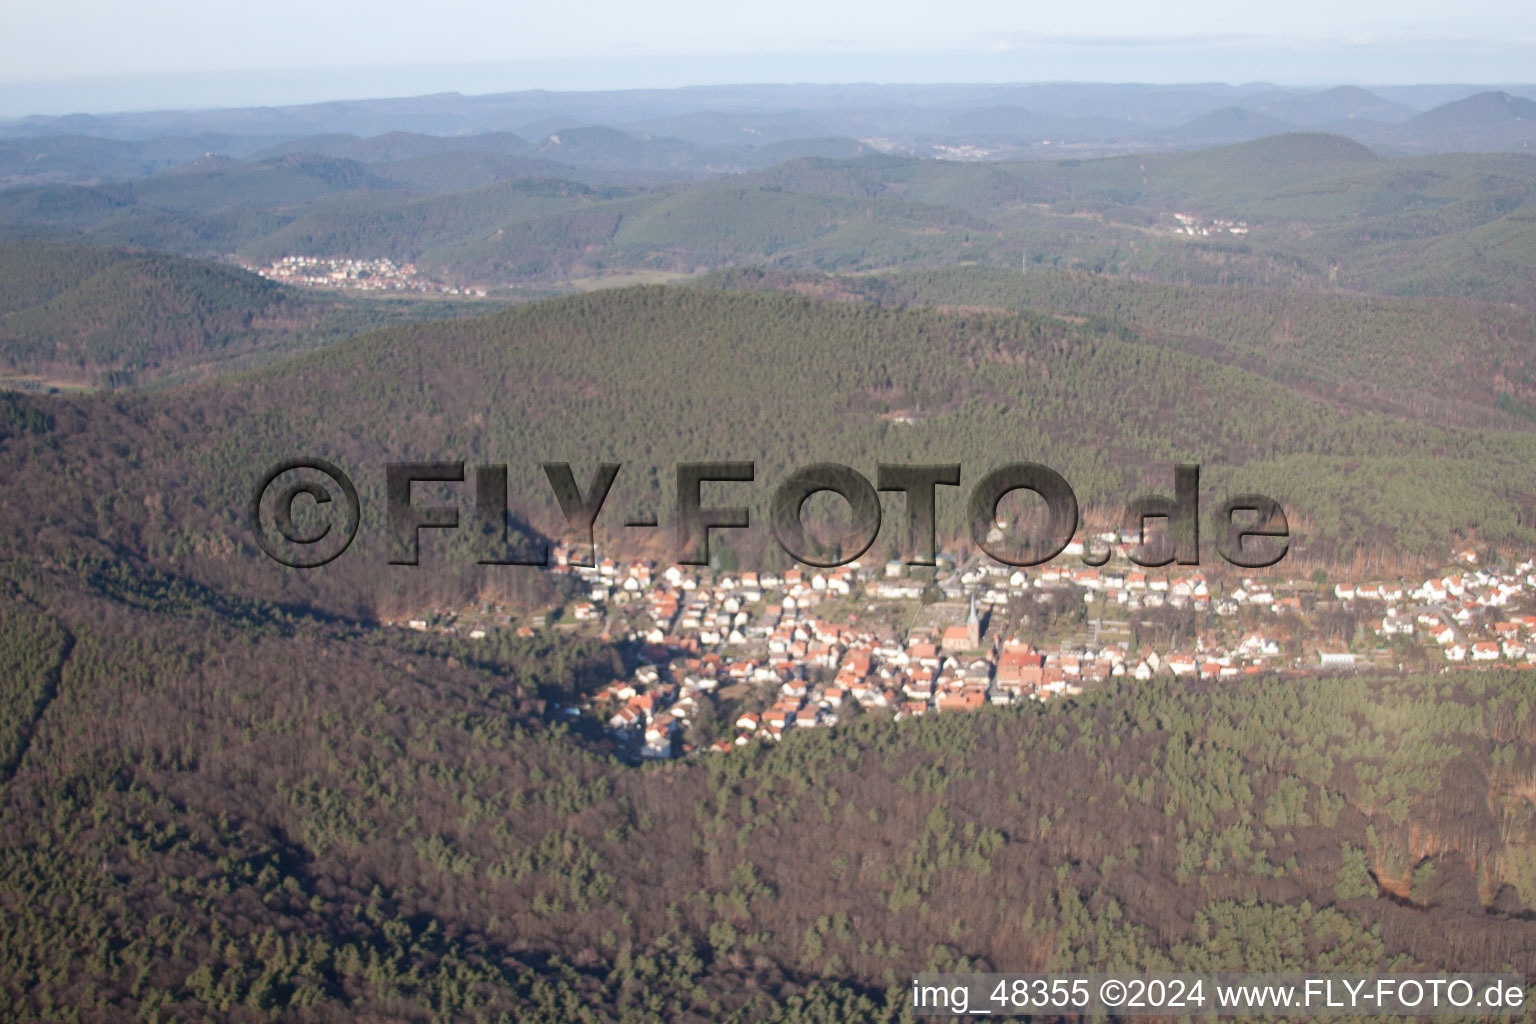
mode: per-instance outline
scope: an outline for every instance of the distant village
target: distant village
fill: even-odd
[[[1225,233],[1241,236],[1247,234],[1249,229],[1245,221],[1222,218],[1204,218],[1194,214],[1174,213],[1173,217],[1177,224],[1176,232],[1191,236],[1208,237]]]
[[[250,266],[246,268],[265,278],[296,286],[334,288],[379,292],[402,291],[426,292],[452,296],[485,297],[487,293],[485,288],[461,288],[429,280],[419,275],[414,263],[395,264],[391,259],[367,259],[289,255],[264,266]]]
[[[627,678],[615,679],[563,713],[599,721],[619,754],[637,760],[687,756],[780,739],[796,730],[831,727],[850,713],[879,712],[895,718],[971,711],[987,705],[1065,698],[1113,678],[1142,681],[1158,676],[1210,679],[1267,673],[1295,676],[1348,671],[1444,671],[1500,666],[1536,669],[1536,616],[1519,610],[1536,588],[1536,561],[1503,570],[1479,567],[1475,551],[1460,552],[1452,572],[1413,582],[1237,579],[1228,588],[1212,584],[1198,569],[1052,563],[1021,570],[978,557],[961,565],[941,556],[938,570],[912,570],[901,562],[767,573],[718,571],[602,557],[595,566],[576,565],[571,547],[556,547],[549,571],[567,577],[575,597],[559,609],[515,625],[508,616],[447,612],[385,625],[483,639],[491,629],[512,628],[525,637],[551,627],[629,643],[641,659]],[[1194,628],[1135,639],[1130,620],[1160,613],[1194,622]],[[1342,613],[1354,624],[1341,642],[1317,642],[1309,622]],[[707,717],[715,737],[696,744],[691,726]],[[1131,546],[1107,534],[1121,557]],[[1077,539],[1062,554],[1081,555]]]

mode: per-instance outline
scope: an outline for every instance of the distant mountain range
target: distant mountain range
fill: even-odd
[[[241,160],[301,153],[378,164],[470,151],[528,160],[521,173],[578,180],[677,181],[756,169],[799,156],[852,156],[875,150],[913,156],[970,159],[1054,159],[1062,155],[1101,156],[1228,144],[1296,130],[1324,130],[1356,139],[1386,154],[1528,150],[1536,134],[1536,86],[1285,89],[1270,85],[1135,86],[1060,83],[1011,86],[752,86],[596,93],[527,92],[484,96],[445,95],[266,108],[35,117],[0,122],[0,184],[128,180],[215,155]]]

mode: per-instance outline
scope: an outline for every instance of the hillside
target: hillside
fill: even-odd
[[[1396,123],[1414,116],[1417,112],[1412,106],[1390,100],[1358,86],[1340,86],[1313,93],[1299,95],[1278,89],[1274,94],[1247,97],[1243,105],[1248,109],[1296,124],[1312,126],[1332,125],[1352,121]]]
[[[736,266],[858,271],[961,265],[1019,266],[1021,260],[1178,284],[1236,284],[1440,296],[1532,304],[1536,290],[1530,231],[1536,159],[1514,154],[1461,154],[1387,160],[1341,135],[1296,132],[1195,152],[1090,160],[971,162],[867,155],[849,159],[799,157],[767,169],[690,184],[658,184],[649,176],[597,170],[622,166],[635,146],[665,163],[671,142],[580,128],[542,145],[536,156],[455,150],[369,165],[341,157],[292,154],[256,162],[204,161],[138,181],[90,186],[47,185],[0,190],[0,233],[137,245],[201,256],[271,260],[288,254],[407,259],[452,282],[489,288],[569,286],[573,280],[637,272],[690,273]],[[544,155],[595,153],[583,173]],[[774,144],[763,151],[789,157],[795,149]]]
[[[1165,284],[1033,266],[851,276],[737,270],[693,285],[602,290],[471,317],[375,330],[252,370],[140,393],[0,396],[0,1006],[17,1019],[426,1020],[838,1024],[904,1021],[909,977],[918,970],[1529,972],[1536,959],[1536,672],[1112,679],[1071,697],[897,720],[849,702],[838,723],[713,755],[630,767],[595,719],[566,713],[584,696],[633,674],[654,649],[528,616],[479,636],[383,627],[381,620],[458,607],[546,611],[580,595],[568,575],[481,565],[474,530],[423,540],[420,566],[386,565],[384,464],[405,459],[508,463],[512,542],[561,534],[540,461],[624,463],[597,529],[606,553],[656,552],[666,541],[616,525],[647,509],[668,525],[678,461],[754,459],[757,481],[706,498],[752,506],[756,530],[716,538],[742,566],[771,563],[764,518],[774,483],[807,462],[961,462],[964,485],[1005,461],[1038,460],[1065,474],[1088,510],[1168,487],[1171,462],[1201,463],[1203,510],[1242,490],[1284,501],[1294,535],[1287,574],[1351,557],[1392,574],[1473,535],[1482,549],[1536,547],[1536,434],[1520,411],[1480,388],[1412,405],[1451,361],[1530,389],[1529,312],[1484,304]],[[657,199],[501,184],[506,204],[550,204],[533,224],[621,206],[612,234],[647,252],[770,245],[807,234],[834,252],[871,219],[902,219],[932,245],[975,229],[964,210],[915,199],[757,190],[758,221],[721,222],[744,198],[712,186]],[[252,276],[144,252],[15,244],[1,318],[49,315],[69,339],[94,322],[133,326],[111,296],[187,304],[180,321],[150,302],[154,323],[186,326],[178,359],[221,317],[292,295]],[[354,546],[322,570],[284,570],[257,550],[246,517],[253,484],[272,463],[304,454],[334,460],[357,481],[363,520]],[[456,503],[467,528],[475,502],[463,488],[417,491],[418,504]],[[941,495],[941,538],[963,553],[960,502]],[[690,727],[700,743],[733,734],[713,709]]]
[[[347,159],[369,164],[401,161],[452,152],[482,152],[509,155],[527,155],[533,148],[531,143],[509,132],[492,132],[463,136],[439,136],[403,131],[396,131],[365,138],[349,134],[313,135],[287,141],[252,154],[254,159],[261,160],[296,154],[310,154],[330,158]]]
[[[496,182],[517,179],[563,180],[574,182],[592,182],[602,177],[551,161],[515,154],[486,151],[447,150],[378,164],[372,169],[383,178],[414,191],[436,194],[467,191]]]
[[[1176,284],[1242,284],[1528,302],[1536,291],[1528,228],[1536,181],[1533,157],[1479,154],[1387,160],[1345,137],[1315,133],[1282,135],[1198,152],[1091,160],[973,163],[868,155],[847,160],[811,156],[698,184],[648,184],[646,175],[604,185],[597,163],[582,172],[543,157],[451,150],[379,164],[297,153],[255,162],[208,160],[132,183],[0,189],[0,234],[152,247],[201,256],[239,255],[259,262],[295,254],[407,259],[440,278],[489,289],[569,287],[572,280],[637,272],[690,273],[739,266],[860,271],[976,264],[1017,267],[1020,260]],[[543,150],[640,146],[664,155],[665,140],[614,142],[610,132],[582,128]],[[795,148],[768,146],[762,152],[789,157]]]
[[[438,265],[463,246],[496,236],[496,232],[623,198],[626,190],[600,190],[572,182],[550,179],[518,178],[498,181],[461,193],[423,197],[412,196],[382,204],[366,197],[351,197],[313,206],[264,237],[244,245],[243,252],[252,259],[269,260],[291,253],[342,254],[363,252]]]
[[[323,305],[246,272],[159,254],[55,244],[0,244],[0,273],[9,283],[0,317],[0,368],[11,374],[38,375],[52,380],[91,384],[153,379],[173,369],[227,358],[239,351],[260,348],[276,337],[317,324]]]
[[[263,138],[243,138],[220,133],[198,133],[190,135],[130,141],[95,137],[85,134],[65,134],[0,140],[0,184],[89,182],[138,178],[165,171],[213,152],[237,159],[246,157],[272,140]]]
[[[1423,152],[1515,150],[1528,152],[1536,136],[1536,101],[1501,91],[1486,91],[1436,108],[1417,115],[1383,136],[1384,140],[1408,150]]]
[[[363,301],[301,293],[237,268],[142,250],[47,242],[0,242],[0,276],[8,285],[0,294],[0,378],[46,386],[125,387],[157,384],[176,377],[198,377],[270,361],[385,324],[483,312],[485,305],[432,303],[408,299]]]
[[[603,543],[663,554],[672,534],[620,527],[633,511],[650,510],[666,525],[675,507],[674,466],[688,460],[754,459],[759,483],[740,489],[759,526],[721,539],[745,560],[771,557],[765,514],[774,483],[809,461],[839,461],[873,474],[875,462],[961,462],[967,480],[1021,457],[1047,464],[1068,478],[1084,508],[1111,514],[1137,493],[1167,489],[1171,462],[1198,462],[1206,510],[1234,492],[1259,491],[1283,501],[1292,524],[1292,564],[1304,566],[1360,556],[1410,566],[1473,534],[1486,544],[1529,549],[1536,494],[1522,468],[1536,453],[1536,435],[1520,417],[1461,428],[1343,405],[1096,319],[1041,314],[937,313],[675,287],[614,290],[541,303],[484,318],[405,326],[352,339],[265,369],[173,393],[17,405],[17,423],[45,414],[47,430],[15,432],[0,451],[0,467],[15,484],[4,542],[63,559],[80,547],[128,554],[213,587],[350,616],[387,617],[405,607],[522,587],[529,576],[476,567],[472,531],[427,541],[437,572],[410,574],[387,567],[383,464],[407,458],[509,462],[510,508],[519,532],[559,536],[561,520],[537,464],[553,458],[625,463],[599,530]],[[300,454],[322,454],[354,475],[364,508],[363,530],[347,556],[313,573],[280,572],[256,550],[244,516],[250,489],[265,467]],[[101,499],[60,503],[43,499],[62,474]],[[959,499],[940,506],[941,533],[967,546]]]
[[[1167,137],[1172,142],[1186,146],[1205,146],[1253,140],[1285,133],[1291,126],[1285,121],[1238,107],[1233,107],[1206,114],[1170,132]]]
[[[328,623],[90,560],[26,573],[13,560],[0,567],[0,651],[7,729],[0,752],[0,988],[12,1010],[43,1016],[216,1013],[226,1021],[402,1018],[839,1024],[902,1020],[907,979],[916,971],[1523,971],[1536,961],[1536,827],[1526,792],[1532,770],[1531,673],[1436,678],[1224,681],[1197,688],[1161,682],[1107,686],[1084,698],[891,723],[878,714],[713,758],[643,770],[620,767],[544,716],[541,698],[611,679],[620,668],[603,648],[544,636],[494,648]]]
[[[1306,394],[1355,407],[1386,411],[1410,419],[1455,426],[1522,427],[1536,417],[1536,355],[1529,340],[1536,335],[1536,321],[1527,310],[1488,303],[1219,285],[1176,285],[1031,265],[1026,270],[970,267],[882,274],[844,275],[747,269],[700,278],[700,286],[756,291],[782,291],[901,307],[1085,314],[1101,317],[1149,342],[1255,372]]]

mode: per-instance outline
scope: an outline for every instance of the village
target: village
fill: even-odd
[[[333,288],[377,292],[417,291],[452,296],[484,298],[488,292],[483,288],[461,288],[430,280],[419,275],[414,263],[397,264],[388,258],[368,259],[298,255],[288,255],[263,266],[249,266],[245,268],[263,277],[286,284],[314,288]]]
[[[1536,616],[1522,610],[1536,586],[1536,561],[1504,569],[1480,568],[1475,551],[1460,552],[1449,572],[1416,581],[1328,581],[1320,570],[1307,579],[1237,577],[1225,586],[1192,567],[1141,568],[1125,559],[1130,543],[1109,533],[1117,557],[1099,569],[1081,564],[1082,540],[1069,543],[1061,561],[1021,570],[979,556],[962,562],[940,555],[937,569],[855,562],[833,569],[794,568],[778,573],[657,566],[653,560],[598,558],[595,565],[578,565],[572,547],[556,547],[548,571],[566,579],[571,600],[520,624],[488,607],[385,624],[482,640],[492,629],[511,628],[524,636],[554,628],[625,643],[639,655],[632,672],[597,689],[562,713],[599,723],[618,755],[636,761],[688,756],[781,739],[797,730],[831,727],[852,714],[877,713],[894,718],[973,711],[988,705],[1068,698],[1096,685],[1171,677],[1195,681],[1264,674],[1298,676],[1352,671],[1433,672],[1490,667],[1536,668]]]
[[[1198,215],[1183,213],[1174,213],[1173,218],[1177,223],[1176,232],[1191,236],[1209,237],[1215,234],[1228,233],[1234,235],[1246,235],[1250,229],[1245,221],[1226,218],[1204,218]]]

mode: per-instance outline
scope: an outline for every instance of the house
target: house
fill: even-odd
[[[986,703],[986,688],[978,686],[966,686],[958,690],[952,690],[941,695],[936,702],[936,710],[941,711],[974,711]]]
[[[997,663],[995,679],[998,688],[1017,692],[1040,685],[1045,658],[1026,645],[1022,647],[1005,647]]]
[[[620,710],[609,719],[609,728],[615,731],[626,731],[635,727],[641,722],[642,716],[639,710],[631,706],[626,706]]]
[[[902,688],[903,693],[910,701],[917,701],[925,703],[931,699],[934,691],[934,687],[931,676],[926,672],[919,675],[915,675],[906,682]]]
[[[1279,643],[1275,640],[1257,633],[1249,633],[1241,642],[1237,649],[1240,654],[1252,657],[1268,657],[1277,656],[1280,652]]]

